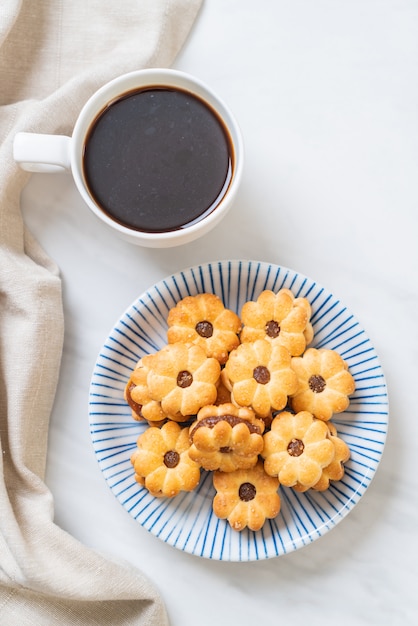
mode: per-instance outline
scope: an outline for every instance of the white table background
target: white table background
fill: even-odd
[[[415,403],[418,380],[418,248],[418,3],[414,0],[206,0],[193,30],[174,66],[207,82],[232,108],[241,126],[247,151],[244,178],[237,202],[222,224],[203,238],[184,247],[161,250],[138,248],[119,240],[87,210],[77,194],[70,175],[33,175],[21,199],[28,226],[62,271],[66,331],[61,373],[50,429],[47,482],[55,498],[55,522],[92,548],[136,565],[152,579],[164,597],[172,626],[225,624],[290,623],[294,626],[348,624],[408,625],[418,623],[417,581],[418,519],[417,473],[418,413]],[[215,562],[185,554],[149,534],[122,508],[103,479],[93,451],[88,424],[88,393],[93,364],[108,333],[125,308],[153,283],[181,269],[207,261],[243,258],[281,264],[311,277],[338,296],[362,323],[377,350],[388,381],[390,403],[390,428],[384,455],[373,482],[353,511],[327,535],[302,549],[275,559],[251,563]]]

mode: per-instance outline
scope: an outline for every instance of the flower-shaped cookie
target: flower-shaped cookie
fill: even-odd
[[[264,424],[262,420],[256,418],[252,410],[244,407],[239,408],[230,403],[217,406],[204,406],[197,415],[197,421],[192,424],[189,431],[191,444],[189,451],[189,456],[207,470],[219,470],[225,472],[229,472],[239,469],[253,467],[257,462],[259,454],[263,447],[263,440]]]
[[[291,395],[290,403],[294,411],[308,410],[317,418],[326,421],[330,419],[334,413],[343,412],[349,406],[349,396],[355,391],[355,383],[346,363],[335,350],[308,348],[302,357],[292,357],[292,367],[298,378],[298,387],[296,392]]]
[[[207,356],[214,357],[222,364],[226,362],[229,352],[239,345],[239,334],[242,324],[237,314],[231,310],[226,308],[218,296],[210,293],[203,293],[193,296],[188,296],[183,299],[174,307],[170,311],[167,319],[168,325],[167,338],[169,343],[182,342],[196,343],[205,349]]]
[[[335,448],[328,435],[329,431],[326,423],[313,417],[308,411],[302,411],[296,414],[285,411],[277,415],[272,421],[271,430],[264,435],[264,447],[261,454],[264,459],[264,467],[267,474],[278,477],[281,484],[288,487],[300,486],[308,488],[318,483],[322,475],[323,469],[331,463],[335,454]]]
[[[264,339],[253,342],[243,343],[231,352],[222,374],[223,383],[231,390],[231,398],[233,403],[239,406],[247,406],[253,409],[257,416],[267,418],[272,410],[281,410],[286,406],[289,395],[294,393],[297,388],[297,377],[291,366],[291,358],[288,350],[278,343],[274,344]]]
[[[318,482],[313,485],[312,489],[319,491],[324,491],[328,489],[331,481],[340,481],[344,474],[344,464],[350,457],[350,451],[347,445],[338,435],[334,424],[327,422],[327,424],[329,431],[329,440],[333,443],[335,452],[334,457],[330,464],[323,468],[322,475]],[[294,489],[301,492],[306,491],[307,488],[299,484],[294,486]]]
[[[147,381],[148,369],[143,364],[141,359],[131,374],[125,389],[124,396],[132,411],[132,416],[135,420],[140,421],[146,420],[149,424],[158,426],[163,424],[166,418],[161,408],[161,404],[152,399],[149,395]]]
[[[131,461],[134,468],[136,480],[147,488],[153,496],[174,497],[182,491],[191,491],[198,485],[200,478],[200,467],[189,457],[188,450],[190,445],[188,428],[181,428],[177,422],[169,421],[160,428],[152,426],[148,428],[138,437],[137,448],[131,456]]]
[[[216,492],[213,503],[214,514],[221,519],[227,519],[231,527],[235,530],[240,531],[247,527],[251,530],[256,531],[262,527],[266,519],[270,519],[276,517],[280,510],[280,498],[278,494],[279,481],[275,478],[267,475],[264,470],[262,462],[258,461],[254,467],[246,470],[242,469],[227,473],[216,471],[213,476],[213,482]]]
[[[185,421],[191,416],[196,414],[201,407],[215,402],[217,395],[217,386],[220,375],[220,365],[217,359],[207,356],[203,348],[196,344],[186,344],[178,342],[166,346],[157,352],[143,357],[141,362],[148,369],[147,380],[147,390],[150,398],[160,403],[163,414],[176,421]]]
[[[290,290],[284,288],[276,293],[267,289],[259,295],[256,301],[248,301],[242,306],[241,317],[243,328],[240,336],[241,342],[254,341],[258,339],[265,339],[274,343],[278,343],[286,347],[293,357],[302,354],[308,344],[313,340],[313,329],[310,322],[311,308],[307,299],[302,297],[296,298]]]

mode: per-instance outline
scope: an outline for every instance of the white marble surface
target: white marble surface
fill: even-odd
[[[65,344],[60,381],[50,427],[47,482],[55,498],[55,522],[88,546],[135,564],[151,578],[161,591],[173,626],[253,623],[405,625],[418,623],[417,578],[418,525],[417,470],[418,423],[414,401],[418,377],[418,253],[416,243],[418,228],[418,8],[416,0],[293,0],[227,0],[207,0],[175,67],[207,81],[234,110],[243,131],[246,149],[244,179],[237,203],[221,225],[202,239],[180,248],[154,250],[137,248],[119,240],[83,206],[69,175],[33,175],[21,199],[28,226],[61,269],[66,323]],[[209,260],[249,258],[288,266],[317,280],[344,301],[365,327],[379,355],[388,381],[391,424],[383,458],[373,482],[354,510],[326,536],[304,548],[282,557],[253,563],[215,562],[185,554],[149,534],[121,507],[104,481],[93,452],[88,425],[88,396],[91,373],[98,351],[115,321],[131,302],[154,282],[182,268]]]

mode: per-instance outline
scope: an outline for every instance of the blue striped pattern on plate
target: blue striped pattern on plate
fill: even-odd
[[[156,284],[131,305],[115,325],[98,356],[92,376],[89,401],[90,430],[95,454],[108,486],[125,509],[147,530],[172,546],[198,556],[225,561],[250,561],[280,556],[309,544],[329,531],[349,513],[365,492],[375,473],[383,452],[388,426],[388,402],[385,378],[377,355],[366,333],[354,316],[339,300],[314,281],[287,268],[255,261],[219,261],[187,269]],[[315,335],[312,346],[329,348],[338,351],[347,363],[356,383],[356,390],[347,411],[333,417],[339,434],[351,448],[351,458],[347,463],[343,479],[331,485],[327,491],[298,493],[288,488],[280,488],[281,511],[275,520],[267,521],[260,531],[233,531],[225,521],[217,518],[212,511],[213,486],[210,473],[203,472],[200,484],[194,492],[182,494],[173,499],[154,498],[134,480],[130,456],[135,448],[137,437],[145,427],[132,419],[130,410],[123,398],[124,388],[132,370],[141,356],[159,350],[166,342],[166,320],[169,309],[183,297],[201,292],[214,292],[221,298],[225,305],[239,313],[245,301],[255,299],[264,288],[276,291],[284,287],[291,289],[295,296],[306,297],[312,305],[312,319]]]

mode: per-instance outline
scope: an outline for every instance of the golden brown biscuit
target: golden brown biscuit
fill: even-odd
[[[147,488],[153,496],[174,497],[182,491],[192,491],[198,485],[200,478],[200,467],[188,456],[189,442],[189,433],[187,427],[181,427],[178,423],[169,421],[160,428],[152,426],[147,428],[137,439],[137,448],[131,456],[131,462],[134,468],[136,480]]]
[[[198,412],[201,407],[215,402],[217,395],[217,387],[220,375],[220,365],[216,358],[207,356],[203,348],[196,344],[184,344],[179,342],[167,345],[156,353],[148,355],[142,358],[143,366],[148,369],[147,380],[147,390],[150,398],[159,403],[164,414],[174,421],[185,421]]]
[[[333,443],[335,452],[334,458],[329,465],[323,468],[321,477],[317,483],[312,486],[312,489],[319,491],[324,491],[328,489],[331,481],[337,481],[341,480],[345,473],[344,465],[350,457],[350,451],[348,446],[338,435],[334,424],[328,421],[327,424],[329,431],[329,440]],[[298,491],[306,491],[306,488],[298,484],[293,487]]]
[[[241,320],[235,312],[226,308],[218,296],[210,293],[205,293],[192,296],[188,296],[183,299],[174,307],[170,311],[167,319],[168,325],[167,338],[169,343],[181,342],[188,343],[195,343],[203,348],[208,356],[216,358],[222,364],[226,362],[229,352],[239,345],[239,335],[241,328]]]
[[[281,484],[288,487],[293,487],[297,485],[308,488],[316,484],[321,478],[323,470],[334,460],[335,448],[328,436],[329,431],[326,423],[313,417],[308,411],[302,411],[296,414],[286,411],[277,415],[272,421],[271,430],[264,435],[264,447],[261,455],[264,459],[264,467],[267,474],[278,477]]]
[[[161,408],[161,404],[152,399],[149,394],[147,382],[148,369],[143,364],[141,359],[131,374],[131,375],[125,387],[124,396],[132,411],[132,416],[135,420],[140,421],[146,420],[151,425],[158,426],[162,425],[167,418]]]
[[[233,403],[239,406],[247,406],[253,409],[257,416],[267,418],[273,410],[281,410],[286,406],[289,395],[295,392],[297,388],[297,377],[291,366],[291,358],[288,350],[278,343],[274,344],[264,339],[253,342],[243,343],[231,353],[222,373],[222,379],[227,388],[231,389],[231,398]]]
[[[257,462],[259,454],[263,447],[263,440],[264,424],[262,420],[256,419],[254,412],[247,408],[239,408],[230,403],[220,405],[206,406],[201,409],[197,416],[197,421],[192,424],[189,431],[191,444],[188,455],[205,469],[212,471],[217,470],[228,472],[238,469],[253,467]]]
[[[240,337],[241,342],[252,342],[259,339],[265,339],[271,342],[280,344],[287,348],[292,356],[302,354],[306,347],[313,339],[313,329],[310,322],[311,310],[310,304],[306,298],[296,298],[290,290],[284,288],[276,293],[270,290],[263,291],[258,297],[256,301],[249,301],[244,304],[241,311],[241,317],[243,328]]]
[[[231,527],[238,532],[247,527],[251,530],[256,531],[262,527],[266,519],[271,519],[277,516],[280,510],[280,498],[278,493],[279,481],[275,478],[267,475],[264,470],[262,462],[258,461],[254,467],[246,470],[242,469],[227,473],[216,471],[213,475],[213,482],[216,492],[213,502],[214,513],[221,519],[227,519]]]
[[[292,358],[292,369],[296,372],[298,379],[298,387],[295,393],[291,394],[290,404],[295,412],[305,410],[309,411],[317,418],[326,421],[330,419],[334,413],[339,413],[345,410],[349,405],[349,396],[355,391],[355,380],[348,370],[347,364],[335,350],[309,348],[302,356]]]

